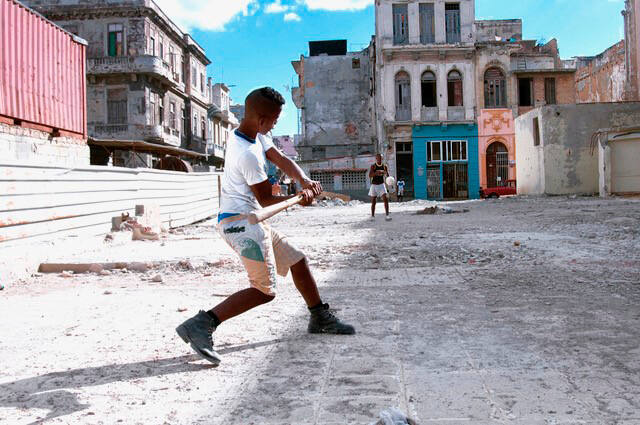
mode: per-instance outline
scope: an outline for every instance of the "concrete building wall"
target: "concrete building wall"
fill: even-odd
[[[625,46],[625,41],[623,40],[608,49],[598,56],[586,58],[578,58],[578,68],[576,74],[576,103],[618,102],[625,100],[627,87],[626,53]]]
[[[89,165],[89,149],[85,139],[66,137],[52,137],[49,133],[33,129],[0,123],[0,156],[5,163],[28,165],[54,165],[64,167],[77,167]]]
[[[334,157],[358,155],[375,152],[375,130],[373,104],[373,78],[368,50],[341,56],[316,56],[303,58],[304,68],[300,81],[303,86],[302,111],[303,138],[297,150],[304,160],[321,160]]]
[[[592,136],[600,129],[634,126],[640,121],[640,103],[631,102],[627,103],[612,103],[546,106],[537,109],[521,116],[516,119],[516,149],[518,192],[522,194],[544,194],[557,195],[582,193],[591,194],[599,192],[599,175],[597,146],[592,146]],[[540,146],[534,146],[534,118],[538,118]]]
[[[506,20],[481,20],[475,22],[476,41],[479,42],[513,41],[522,39],[522,19],[508,19]]]

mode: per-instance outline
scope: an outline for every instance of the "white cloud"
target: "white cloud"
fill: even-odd
[[[291,8],[291,6],[283,5],[281,4],[281,0],[277,0],[273,3],[268,4],[265,8],[265,13],[281,13],[289,11]]]
[[[231,1],[225,0],[155,0],[158,5],[171,20],[179,26],[182,30],[187,32],[194,28],[205,30],[223,30],[226,24],[230,22],[235,18],[239,16],[246,16],[254,14],[259,7],[258,0],[235,0]]]
[[[285,22],[294,21],[301,21],[301,20],[300,16],[295,13],[291,12],[284,15],[284,20]]]
[[[313,10],[343,11],[348,11],[361,10],[373,5],[374,1],[372,0],[299,0],[300,3],[305,5],[308,9]]]

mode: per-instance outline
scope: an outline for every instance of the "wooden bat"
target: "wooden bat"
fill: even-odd
[[[269,218],[290,207],[299,203],[304,199],[302,195],[299,195],[284,201],[254,211],[248,215],[248,222],[253,225],[261,222]]]

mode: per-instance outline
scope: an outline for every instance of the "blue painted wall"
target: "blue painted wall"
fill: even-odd
[[[469,199],[475,199],[479,198],[479,171],[478,138],[478,129],[477,124],[470,125],[466,124],[458,124],[444,126],[440,125],[432,126],[414,126],[413,133],[414,188],[416,199],[427,199],[427,154],[426,150],[427,142],[431,141],[452,140],[466,140],[468,144],[468,157]],[[441,194],[443,193],[442,182],[442,174],[443,170],[442,164],[440,167],[441,181]]]

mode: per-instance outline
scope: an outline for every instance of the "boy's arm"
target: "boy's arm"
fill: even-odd
[[[322,193],[323,189],[320,183],[316,181],[312,181],[296,163],[284,155],[276,148],[271,148],[265,153],[268,160],[269,160],[289,176],[300,183],[303,189],[310,189],[314,196],[320,195]]]
[[[258,202],[263,208],[294,197],[297,195],[285,196],[274,196],[272,193],[272,186],[268,180],[262,181],[264,182],[249,186],[251,189]],[[310,205],[314,197],[313,190],[306,189],[300,192],[305,198],[301,205],[305,206]]]
[[[372,164],[370,167],[369,174],[369,178],[373,178],[376,174],[374,165]]]

